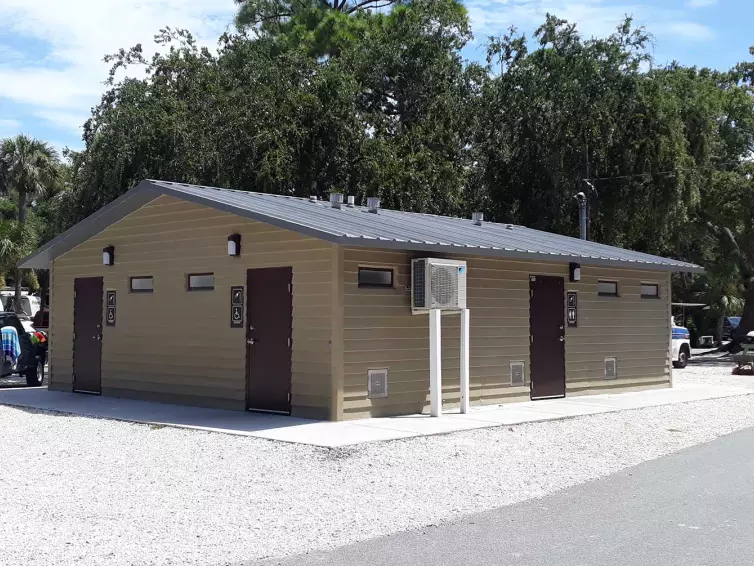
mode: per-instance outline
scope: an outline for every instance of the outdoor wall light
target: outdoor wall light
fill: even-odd
[[[240,234],[233,234],[228,237],[227,248],[229,256],[240,256],[241,246],[241,238]]]
[[[581,280],[581,268],[579,264],[575,263],[569,263],[569,268],[570,282],[577,282]]]
[[[103,265],[110,266],[114,265],[114,246],[110,246],[103,248],[103,252],[102,259]]]

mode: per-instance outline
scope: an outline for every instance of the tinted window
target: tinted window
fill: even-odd
[[[130,277],[130,290],[133,292],[153,292],[153,279],[151,276],[145,277]]]
[[[618,286],[617,282],[607,281],[599,281],[597,286],[597,290],[599,295],[612,296],[617,296],[618,290]]]
[[[214,289],[214,275],[210,273],[206,274],[188,274],[188,290],[210,290]]]
[[[640,293],[643,298],[655,298],[659,297],[659,288],[657,284],[650,284],[642,283],[640,286]]]
[[[393,287],[393,269],[365,268],[359,268],[358,277],[358,283],[359,287]]]

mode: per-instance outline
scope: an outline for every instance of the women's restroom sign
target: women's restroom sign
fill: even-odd
[[[231,319],[230,324],[231,328],[242,328],[244,324],[243,306],[244,302],[244,286],[237,286],[235,287],[231,287]]]
[[[108,290],[106,294],[106,326],[115,326],[116,320],[116,291],[112,290]]]
[[[577,292],[567,292],[567,327],[578,327],[577,301]]]

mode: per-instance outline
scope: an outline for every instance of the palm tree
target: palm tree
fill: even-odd
[[[28,244],[28,236],[26,232],[26,211],[28,201],[43,197],[51,187],[55,186],[58,175],[59,158],[57,152],[46,142],[21,134],[13,138],[4,139],[0,144],[0,190],[6,194],[12,192],[18,197],[18,244]],[[21,271],[15,264],[13,270],[15,282],[15,310],[20,313],[21,303]],[[9,238],[6,243],[11,242]]]

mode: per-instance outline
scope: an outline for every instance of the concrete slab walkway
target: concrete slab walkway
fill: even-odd
[[[82,416],[114,419],[132,422],[201,430],[332,448],[371,442],[440,434],[466,430],[527,423],[725,397],[752,394],[748,389],[710,385],[684,384],[672,388],[646,391],[582,396],[563,399],[515,403],[472,408],[471,412],[464,415],[452,410],[439,419],[423,415],[366,419],[341,422],[329,422],[266,414],[199,408],[107,397],[49,391],[45,388],[23,388],[0,390],[0,404],[5,405],[54,411]]]

